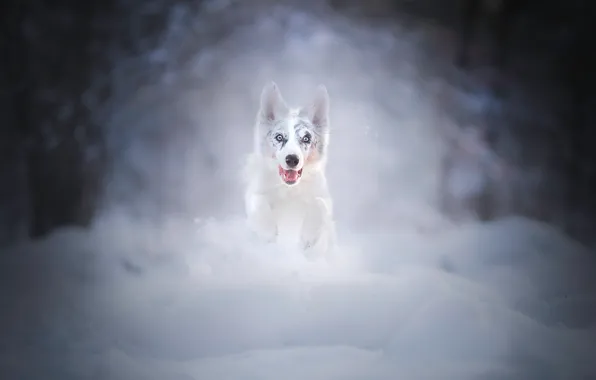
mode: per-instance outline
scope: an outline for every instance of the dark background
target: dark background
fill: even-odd
[[[169,18],[172,3],[155,1],[153,10],[140,17],[136,2],[101,1],[84,3],[31,1],[9,1],[3,10],[2,85],[2,177],[2,245],[26,237],[38,238],[63,225],[88,226],[101,204],[111,164],[100,119],[96,110],[111,97],[113,82],[97,80],[112,70],[117,51],[119,57],[136,56],[159,45],[161,33]],[[461,68],[460,85],[466,87],[466,75],[490,87],[494,95],[517,106],[530,108],[535,117],[521,121],[508,118],[509,130],[518,130],[517,137],[530,150],[549,149],[548,159],[539,163],[565,189],[548,201],[571,214],[582,214],[582,221],[594,213],[593,194],[595,184],[591,144],[594,119],[594,100],[591,90],[594,79],[593,21],[594,5],[588,1],[543,2],[528,0],[495,2],[498,8],[491,9],[488,1],[377,1],[366,4],[347,1],[332,1],[332,7],[370,23],[410,22],[427,23],[438,37],[437,46],[452,58],[453,65]],[[139,70],[138,87],[151,83],[168,62],[155,62]],[[487,111],[482,117],[489,130],[489,140],[493,145],[499,138],[499,121]],[[227,33],[225,24],[201,37],[211,43]],[[587,225],[577,226],[561,222],[568,232],[577,236],[589,234]],[[546,213],[520,209],[516,212],[548,219]],[[200,1],[187,3],[199,10]],[[523,125],[511,127],[516,121]]]

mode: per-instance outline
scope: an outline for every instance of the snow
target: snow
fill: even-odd
[[[278,379],[391,379],[403,377],[411,379],[479,379],[588,378],[596,374],[593,357],[596,347],[596,282],[593,276],[594,258],[586,249],[547,226],[516,217],[485,225],[472,224],[431,235],[402,230],[350,234],[333,262],[307,260],[298,252],[258,243],[245,228],[242,217],[193,223],[178,221],[157,228],[122,216],[110,215],[99,220],[91,231],[63,230],[42,242],[25,244],[2,256],[3,306],[13,327],[4,332],[0,361],[5,375],[18,373],[25,378],[94,379]]]

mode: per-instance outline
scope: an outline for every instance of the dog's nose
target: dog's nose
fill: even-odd
[[[291,168],[295,168],[299,163],[299,158],[297,155],[293,154],[286,156],[285,160],[287,165]]]

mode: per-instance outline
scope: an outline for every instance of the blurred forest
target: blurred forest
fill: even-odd
[[[105,125],[115,106],[127,100],[131,93],[168,79],[203,45],[216,43],[234,22],[205,17],[189,38],[189,18],[216,8],[266,6],[274,1],[258,0],[247,2],[236,1],[160,0],[108,0],[84,2],[31,0],[7,0],[3,8],[0,79],[3,99],[0,103],[3,125],[0,137],[0,246],[27,237],[38,238],[63,225],[89,226],[95,215],[103,206],[103,196],[108,186],[113,163],[110,145],[114,141]],[[596,52],[593,38],[596,26],[593,21],[595,2],[587,0],[574,0],[550,2],[533,0],[373,0],[369,1],[329,0],[329,6],[349,17],[373,23],[407,22],[424,23],[437,35],[437,45],[452,41],[442,47],[459,73],[458,84],[465,88],[468,78],[485,83],[503,103],[511,105],[511,115],[506,117],[485,116],[491,144],[498,145],[500,123],[515,124],[519,141],[530,146],[540,139],[546,139],[554,146],[550,160],[543,163],[566,186],[558,200],[570,214],[580,213],[589,221],[596,213],[593,195],[596,191],[595,150],[590,148],[594,141],[595,101],[591,90],[595,83]],[[513,117],[519,100],[532,105],[535,117],[527,119]],[[582,230],[589,222],[566,227],[570,233],[581,236],[590,232]],[[142,173],[130,175],[141,190],[146,180]],[[538,212],[520,210],[533,217],[549,219]],[[296,7],[310,7],[310,1],[294,1]],[[209,162],[209,151],[205,149],[203,162]],[[176,45],[176,52],[169,52],[167,47]],[[201,85],[199,78],[189,86]],[[156,144],[166,137],[156,136]],[[199,214],[202,210],[187,210]]]

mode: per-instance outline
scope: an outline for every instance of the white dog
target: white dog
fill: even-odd
[[[329,138],[329,98],[326,88],[322,85],[318,87],[313,103],[309,107],[297,108],[289,108],[284,101],[276,84],[272,82],[263,89],[254,134],[254,153],[249,157],[246,174],[248,183],[245,199],[245,203],[249,226],[263,238],[275,242],[283,225],[288,226],[287,220],[293,220],[301,247],[309,254],[328,255],[333,248],[335,241],[335,231],[332,216],[332,204],[325,175],[326,156]]]

